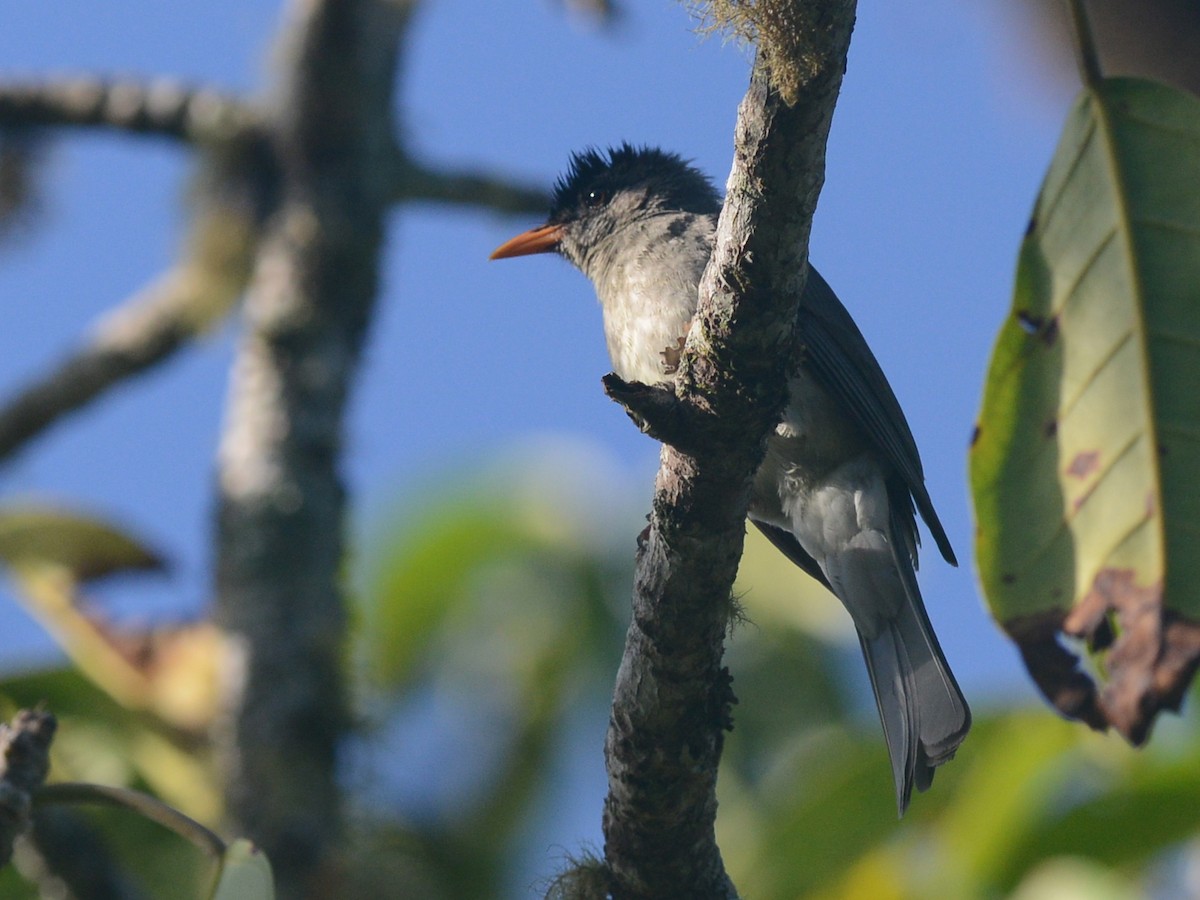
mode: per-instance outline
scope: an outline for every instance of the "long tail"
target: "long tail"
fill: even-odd
[[[914,785],[920,792],[926,790],[932,782],[936,767],[950,760],[968,732],[971,721],[970,710],[946,661],[929,621],[910,568],[906,580],[906,600],[895,615],[873,639],[860,638],[885,735],[896,785],[898,812],[902,816],[908,806]]]

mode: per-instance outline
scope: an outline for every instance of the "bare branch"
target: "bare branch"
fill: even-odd
[[[807,74],[788,87],[795,105],[786,104],[759,65],[739,111],[734,160],[714,253],[701,285],[700,306],[681,359],[676,384],[678,400],[696,411],[687,418],[699,431],[689,443],[693,451],[664,446],[647,537],[639,546],[631,623],[616,684],[606,748],[609,788],[604,811],[605,853],[615,897],[628,898],[675,896],[726,898],[737,895],[724,870],[714,833],[716,776],[726,728],[730,727],[731,678],[721,664],[733,582],[741,552],[751,481],[763,457],[766,436],[777,421],[787,397],[787,371],[796,341],[795,326],[806,275],[808,233],[824,171],[824,149],[854,20],[854,0],[825,0],[802,5],[812,26],[802,38]],[[779,72],[778,47],[771,68]]]
[[[397,162],[393,198],[395,202],[427,202],[466,206],[503,213],[544,213],[550,205],[549,193],[543,188],[517,184],[486,173],[464,170],[437,170],[417,162],[409,157]]]
[[[601,26],[610,26],[617,22],[624,13],[623,6],[612,0],[559,0],[569,11],[578,15],[584,17]]]
[[[97,323],[90,340],[49,373],[28,385],[0,408],[0,460],[7,457],[68,414],[88,404],[115,385],[158,364],[225,315],[245,287],[256,242],[254,212],[234,204],[212,202],[198,212],[192,226],[184,260]]]
[[[189,88],[164,79],[147,83],[130,80],[103,80],[92,78],[77,78],[68,80],[0,86],[0,128],[63,126],[99,127],[139,134],[155,135],[191,143],[209,143],[225,139],[258,125],[258,113],[241,101],[207,88]]]

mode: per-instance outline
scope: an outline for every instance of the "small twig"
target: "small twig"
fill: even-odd
[[[125,788],[87,783],[61,782],[42,787],[33,796],[34,807],[74,804],[96,804],[114,806],[132,811],[170,830],[191,842],[216,860],[220,860],[227,848],[225,841],[217,834],[178,810],[149,795]]]
[[[627,382],[610,372],[602,378],[605,394],[621,405],[640,430],[654,439],[686,452],[694,449],[702,440],[701,416],[696,413],[695,408],[680,401],[672,388],[660,385],[650,385],[637,382]]]
[[[1087,88],[1094,89],[1098,87],[1103,79],[1098,52],[1085,4],[1086,0],[1067,0],[1072,23],[1076,54],[1081,78]]]
[[[139,134],[156,135],[192,143],[203,143],[227,139],[239,132],[258,124],[259,115],[243,102],[207,88],[189,88],[164,79],[145,83],[129,80],[106,80],[82,77],[68,80],[0,86],[0,127],[59,126],[85,126],[106,128]]]
[[[551,199],[544,188],[516,184],[489,174],[472,171],[437,170],[404,156],[395,163],[393,202],[427,202],[466,206],[503,213],[545,213]]]

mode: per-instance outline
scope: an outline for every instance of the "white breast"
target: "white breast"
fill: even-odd
[[[686,336],[698,302],[698,286],[709,252],[711,233],[707,228],[700,227],[670,239],[648,243],[640,253],[624,253],[608,262],[593,280],[603,309],[606,340],[614,371],[624,380],[651,383],[668,381],[673,377],[668,357],[679,349],[680,339]]]

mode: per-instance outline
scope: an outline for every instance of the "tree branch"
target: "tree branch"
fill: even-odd
[[[0,866],[6,865],[12,856],[14,840],[29,827],[32,796],[44,782],[49,770],[49,749],[57,728],[55,717],[46,711],[21,710],[14,718],[11,724],[0,724]]]
[[[218,202],[211,193],[193,221],[184,260],[98,322],[90,339],[50,372],[25,387],[0,407],[0,460],[6,458],[68,414],[88,404],[114,386],[157,365],[225,315],[245,288],[256,243],[256,213],[241,203]]]
[[[318,879],[329,864],[343,823],[334,761],[349,719],[343,668],[346,613],[342,589],[344,490],[338,470],[345,408],[374,306],[391,174],[393,93],[400,40],[412,3],[394,0],[295,0],[278,58],[283,76],[271,129],[279,162],[280,204],[268,222],[245,308],[247,330],[236,360],[218,466],[216,616],[227,637],[222,725],[216,736],[226,778],[226,804],[235,831],[246,834],[268,852],[281,897],[316,896]]]
[[[154,135],[191,143],[210,143],[226,139],[258,125],[260,115],[247,104],[211,89],[186,87],[171,81],[159,80],[146,83],[132,80],[106,80],[84,77],[69,80],[0,86],[0,128],[62,126],[97,127],[139,134]]]
[[[544,213],[550,204],[549,193],[543,188],[516,184],[486,173],[464,170],[439,170],[420,163],[405,155],[395,165],[393,200],[398,203],[413,202],[428,202],[467,206],[503,213]]]
[[[698,314],[681,358],[675,391],[698,432],[689,443],[693,450],[664,446],[647,537],[638,551],[631,623],[617,680],[605,751],[610,785],[604,812],[605,853],[615,897],[736,897],[725,871],[714,835],[716,775],[726,728],[730,727],[731,677],[721,664],[732,586],[741,552],[752,478],[763,458],[766,437],[777,421],[787,397],[787,375],[796,343],[795,325],[806,275],[808,233],[824,171],[824,149],[854,21],[854,0],[826,0],[802,5],[786,4],[805,24],[792,53],[803,53],[806,72],[788,85],[796,100],[790,107],[768,83],[765,67],[757,66],[739,112],[733,165],[712,259],[702,281]],[[771,62],[777,68],[781,59],[778,46]]]

